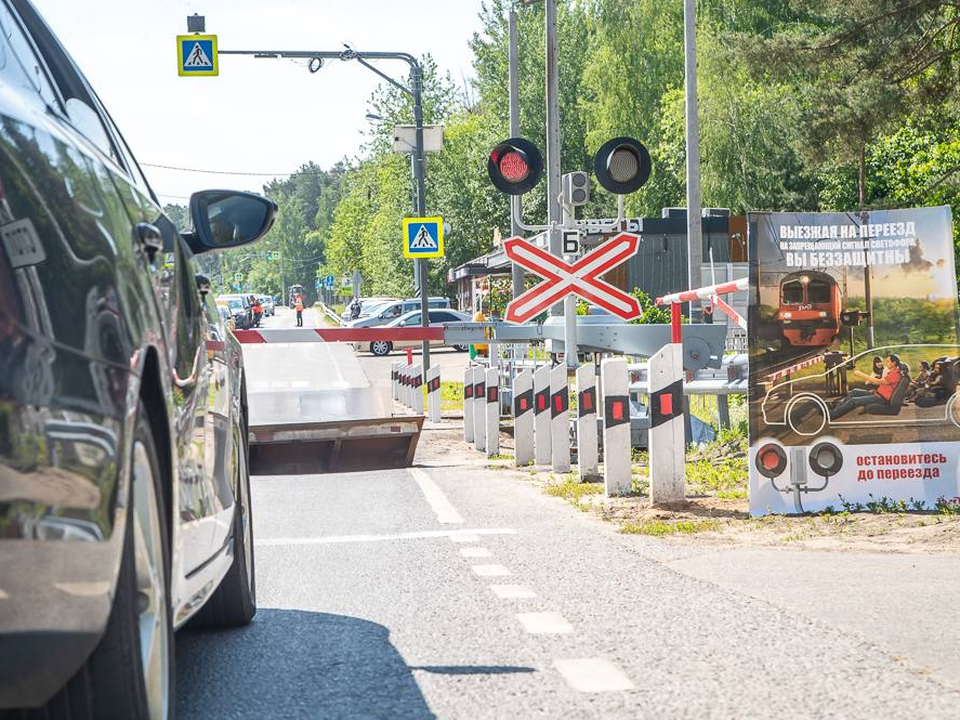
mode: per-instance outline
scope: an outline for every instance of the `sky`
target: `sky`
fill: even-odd
[[[381,80],[356,62],[329,61],[314,75],[307,70],[305,62],[221,56],[219,77],[180,78],[177,73],[176,34],[186,34],[186,16],[196,13],[206,16],[206,32],[217,35],[220,50],[340,50],[346,42],[358,50],[399,51],[418,55],[428,52],[458,83],[471,76],[470,36],[479,29],[480,0],[265,0],[32,0],[95,89],[141,164],[260,173],[289,173],[310,160],[325,168],[345,157],[357,157],[369,126],[367,100]],[[143,167],[149,181],[162,202],[185,203],[191,192],[216,187],[258,191],[272,177],[204,174]],[[401,61],[381,61],[377,66],[392,76],[405,80],[409,67]]]

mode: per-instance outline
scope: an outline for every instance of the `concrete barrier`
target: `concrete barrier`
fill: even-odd
[[[486,397],[485,420],[486,424],[485,441],[485,449],[488,457],[499,454],[499,431],[500,409],[499,382],[499,372],[496,366],[485,370],[485,387]]]
[[[473,409],[474,399],[473,395],[474,389],[474,367],[468,366],[464,373],[463,395],[464,395],[463,413],[464,433],[464,441],[468,443],[474,443],[474,418]]]
[[[591,363],[579,367],[576,374],[577,382],[577,448],[578,470],[581,482],[585,481],[594,480],[599,477],[598,468],[598,422],[595,366]]]
[[[474,444],[476,451],[485,452],[486,446],[486,410],[485,377],[486,369],[482,366],[478,365],[475,369],[474,374],[474,411],[473,415],[474,421]]]
[[[551,406],[550,410],[551,438],[551,461],[553,472],[568,473],[571,469],[570,433],[569,412],[569,388],[566,364],[559,364],[550,371],[550,380]]]
[[[515,440],[515,464],[519,467],[531,464],[534,460],[534,414],[533,373],[528,370],[523,370],[514,377],[513,392],[514,434]]]
[[[399,401],[399,369],[401,364],[398,360],[391,363],[391,380],[392,400]]]
[[[439,365],[433,365],[426,373],[427,399],[427,407],[428,417],[431,422],[437,423],[441,421],[441,390],[440,369]]]
[[[627,362],[624,357],[604,359],[601,364],[601,377],[604,400],[604,482],[606,495],[611,496],[628,494],[631,489],[632,473],[630,430],[630,415]]]
[[[533,376],[534,394],[535,460],[536,464],[541,465],[551,464],[551,434],[550,411],[550,368],[545,365],[536,369]]]
[[[411,399],[412,403],[411,406],[415,414],[422,415],[424,412],[423,375],[422,365],[418,363],[412,366],[411,372],[412,376]]]
[[[685,496],[685,446],[683,412],[683,352],[681,343],[672,343],[665,346],[650,358],[649,372],[651,425],[649,435],[650,499],[653,504],[671,503],[683,501]]]

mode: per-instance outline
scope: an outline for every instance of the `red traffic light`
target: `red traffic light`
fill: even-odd
[[[781,446],[773,443],[768,443],[760,448],[755,457],[755,465],[760,474],[769,479],[775,478],[782,474],[786,468],[787,462],[786,454]]]
[[[532,189],[539,181],[543,171],[543,158],[539,150],[533,143],[521,138],[512,138],[497,145],[489,154],[487,167],[490,180],[498,190],[509,195],[520,195]]]
[[[640,188],[649,178],[651,167],[649,152],[640,142],[628,137],[618,137],[608,141],[601,146],[594,158],[594,173],[599,184],[610,192],[617,194],[628,194]]]

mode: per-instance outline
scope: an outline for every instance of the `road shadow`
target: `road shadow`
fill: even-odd
[[[296,610],[260,609],[251,625],[242,629],[210,631],[185,631],[178,634],[176,646],[177,680],[177,711],[180,718],[411,718],[434,718],[407,664],[390,642],[388,629],[381,625],[352,617]],[[449,668],[430,668],[434,672],[443,672]]]

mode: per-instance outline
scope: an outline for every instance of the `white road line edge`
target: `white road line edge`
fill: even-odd
[[[490,585],[490,590],[501,599],[511,599],[536,598],[536,593],[531,589],[522,585]]]
[[[475,574],[482,577],[486,577],[505,576],[510,574],[509,570],[504,566],[499,564],[483,564],[472,566],[472,569]]]
[[[468,547],[460,549],[460,555],[469,558],[483,558],[490,557],[491,553],[488,549],[481,547]]]
[[[312,545],[365,542],[374,542],[421,539],[444,538],[448,537],[453,541],[459,534],[468,535],[473,538],[478,538],[482,535],[514,535],[517,531],[512,529],[504,528],[487,528],[485,529],[438,530],[376,535],[372,534],[356,535],[278,538],[255,538],[255,547],[269,546]]]
[[[444,493],[429,476],[426,472],[419,468],[408,468],[408,471],[420,488],[425,498],[437,517],[438,521],[442,524],[462,524],[464,521],[462,517],[452,505]]]
[[[523,626],[526,631],[531,634],[568,634],[573,632],[573,627],[559,612],[537,612],[517,613],[516,616]]]
[[[581,692],[598,692],[621,691],[634,689],[634,685],[631,681],[616,664],[603,658],[582,658],[578,659],[554,659],[554,666],[572,688]]]

